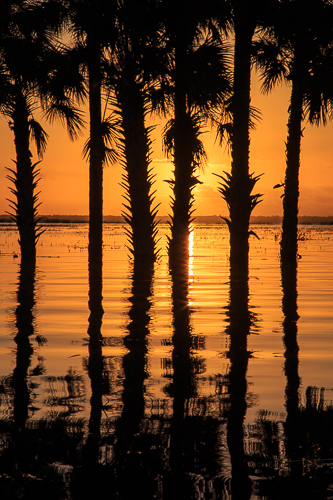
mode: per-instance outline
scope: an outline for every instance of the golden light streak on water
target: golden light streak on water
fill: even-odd
[[[87,260],[88,226],[74,225],[51,225],[38,246],[35,318],[35,334],[46,339],[45,344],[36,346],[31,366],[32,370],[42,356],[47,376],[65,376],[71,368],[83,377],[87,390],[86,405],[89,401],[90,384],[84,363],[87,353],[88,299]],[[252,419],[260,408],[283,413],[285,380],[283,374],[284,353],[282,323],[279,251],[280,226],[257,226],[253,228],[261,240],[250,240],[250,256],[249,305],[258,318],[258,332],[249,336],[248,347],[253,354],[248,367],[248,381],[254,403],[248,410],[247,418]],[[189,237],[189,304],[193,306],[191,316],[193,335],[203,336],[205,343],[199,354],[205,358],[205,372],[198,376],[198,386],[203,395],[214,391],[209,381],[218,373],[226,373],[228,364],[226,353],[228,349],[227,320],[226,312],[229,301],[229,264],[228,257],[229,241],[227,228],[223,225],[193,225]],[[299,262],[298,293],[298,336],[300,347],[300,373],[303,390],[308,386],[332,387],[333,373],[333,348],[332,335],[333,313],[333,295],[331,285],[333,278],[333,232],[330,226],[304,227],[305,239],[299,243],[299,251],[302,257]],[[126,251],[126,238],[120,224],[106,224],[104,230],[104,264],[103,303],[104,311],[102,333],[106,340],[105,355],[109,360],[118,360],[126,351],[123,340],[127,333],[129,302],[131,291],[131,268]],[[162,258],[155,266],[154,293],[151,299],[148,354],[151,377],[146,381],[150,394],[163,395],[165,380],[162,367],[163,359],[170,358],[172,330],[171,284],[168,269],[167,251],[162,247]],[[15,365],[14,344],[16,296],[20,261],[13,255],[20,252],[14,227],[2,227],[0,233],[0,376],[7,377]],[[42,379],[36,401],[42,409],[44,402]],[[161,225],[161,246],[165,244],[168,226]]]
[[[191,299],[191,295],[193,291],[193,286],[192,286],[194,279],[194,230],[192,226],[190,226],[189,231],[189,243],[188,241],[189,249],[189,253],[188,272],[189,294],[188,299],[188,303],[190,307],[193,305],[193,301]]]
[[[189,272],[189,282],[193,282],[194,268],[194,231],[192,226],[190,226],[189,235],[189,262],[188,266]]]
[[[168,265],[167,244],[168,226],[160,225],[161,257],[155,265],[152,295],[145,296],[139,322],[144,327],[144,357],[141,351],[143,343],[138,341],[137,359],[132,357],[131,365],[135,370],[134,377],[128,369],[128,354],[135,354],[135,342],[130,345],[128,338],[130,322],[134,319],[132,267],[127,255],[124,232],[121,225],[106,224],[104,228],[104,259],[102,344],[101,348],[103,392],[100,403],[102,430],[110,444],[117,436],[117,423],[122,419],[129,393],[134,390],[133,396],[144,406],[143,434],[139,436],[138,443],[149,429],[149,440],[164,432],[170,437],[169,426],[175,416],[174,407],[176,396],[186,410],[186,426],[191,422],[219,422],[219,429],[226,426],[222,413],[227,403],[231,365],[230,350],[229,239],[227,227],[222,224],[215,225],[193,224],[189,238],[188,287],[185,303],[185,323],[180,325],[180,339],[190,317],[191,328],[183,347],[175,343],[174,334],[172,283]],[[71,224],[49,226],[38,247],[33,336],[29,337],[33,350],[24,380],[29,391],[31,404],[26,408],[30,427],[45,419],[50,423],[60,421],[72,429],[79,422],[86,433],[98,399],[92,397],[94,355],[90,348],[88,334],[88,269],[87,260],[88,226]],[[278,429],[272,433],[274,460],[276,472],[289,467],[284,448],[284,428],[288,412],[287,383],[293,379],[285,373],[286,354],[279,253],[280,226],[256,226],[254,230],[261,240],[250,240],[249,309],[256,321],[247,338],[248,360],[246,374],[246,415],[243,423],[245,448],[250,455],[265,446],[270,429]],[[297,361],[297,372],[301,381],[296,393],[304,407],[309,388],[323,407],[329,418],[333,399],[333,346],[332,335],[333,313],[333,227],[302,227],[304,238],[299,243],[298,284]],[[10,428],[13,417],[13,393],[11,382],[18,363],[18,349],[15,341],[18,280],[21,262],[13,256],[19,252],[16,230],[0,226],[0,420]],[[184,358],[184,372],[191,386],[182,385],[173,378],[176,355]],[[227,450],[226,443],[217,441],[218,451]],[[279,444],[278,459],[275,451],[276,437]],[[269,456],[263,455],[271,473]],[[108,444],[110,453],[116,449]],[[225,427],[219,438],[226,435]],[[188,303],[193,306],[188,314]],[[205,443],[200,436],[200,447]]]

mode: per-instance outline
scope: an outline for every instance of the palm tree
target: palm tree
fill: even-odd
[[[170,75],[172,83],[172,105],[173,117],[167,125],[164,143],[166,150],[172,157],[174,165],[174,179],[169,181],[173,188],[171,225],[171,237],[169,243],[169,253],[170,263],[175,262],[185,250],[185,260],[187,251],[183,246],[188,239],[189,229],[193,213],[193,189],[199,181],[196,174],[205,157],[203,145],[200,139],[202,128],[217,107],[222,106],[229,89],[229,76],[220,35],[216,29],[209,32],[208,25],[208,19],[212,12],[210,3],[205,4],[205,8],[197,4],[193,5],[186,0],[168,3],[165,7],[165,29],[170,49]]]
[[[136,1],[134,5],[132,0],[121,0],[118,15],[118,38],[114,53],[110,56],[109,81],[112,96],[111,101],[114,109],[119,119],[121,134],[121,161],[124,171],[122,186],[125,190],[125,201],[123,215],[130,228],[128,232],[130,244],[129,249],[136,261],[153,262],[157,255],[156,245],[157,225],[156,219],[157,207],[154,207],[154,194],[153,190],[154,176],[151,166],[151,135],[152,127],[147,125],[146,121],[147,116],[156,106],[155,100],[160,84],[159,80],[163,78],[164,68],[161,40],[156,12],[156,0],[146,0]]]
[[[0,111],[8,120],[9,126],[13,130],[16,154],[15,169],[9,169],[9,178],[15,186],[10,190],[17,200],[10,200],[11,215],[18,227],[22,259],[35,260],[36,254],[36,243],[41,233],[38,227],[38,195],[35,191],[38,183],[37,163],[33,163],[30,148],[31,137],[36,141],[37,153],[41,159],[46,147],[47,135],[41,126],[34,118],[34,112],[39,108],[44,110],[49,119],[59,116],[67,122],[69,132],[73,138],[83,124],[80,114],[76,111],[71,94],[74,90],[68,84],[60,86],[63,77],[58,69],[67,62],[66,56],[54,40],[52,42],[50,27],[46,14],[45,6],[37,4],[31,6],[30,2],[24,2],[9,11],[7,30],[3,30],[0,48]]]
[[[89,138],[83,151],[89,160],[89,267],[90,287],[93,287],[94,278],[102,269],[103,247],[103,166],[108,161],[114,162],[116,158],[115,152],[112,146],[115,138],[112,119],[102,119],[102,95],[104,74],[103,69],[105,47],[114,41],[114,32],[112,28],[116,10],[116,1],[110,2],[102,0],[97,1],[75,0],[68,0],[67,5],[70,23],[70,29],[76,44],[75,52],[80,55],[88,82],[89,119],[90,127]],[[96,298],[96,304],[103,303],[97,297],[102,298],[102,279],[96,285],[96,289],[93,294]]]
[[[297,236],[301,140],[303,135],[303,124],[306,120],[317,125],[321,123],[325,124],[328,119],[332,117],[333,82],[332,61],[332,44],[333,38],[332,25],[333,7],[331,2],[327,0],[313,0],[305,4],[297,0],[280,1],[274,18],[275,22],[272,28],[266,31],[265,36],[258,42],[256,59],[263,73],[263,91],[270,91],[275,83],[284,79],[291,84],[291,93],[287,128],[288,132],[286,144],[286,168],[284,185],[278,184],[274,187],[284,187],[283,204],[283,215],[281,249],[281,259],[284,264],[293,266],[297,258]]]
[[[265,14],[264,4],[259,0],[233,0],[232,5],[232,20],[234,39],[234,60],[233,93],[227,108],[232,120],[231,124],[225,124],[220,127],[220,133],[228,132],[230,136],[232,162],[231,167],[231,175],[225,172],[221,179],[219,190],[228,206],[230,219],[226,219],[230,233],[230,279],[248,279],[249,227],[251,213],[260,200],[261,194],[252,194],[253,189],[259,178],[249,171],[250,129],[257,114],[251,106],[251,75],[252,53],[252,41],[256,30]]]

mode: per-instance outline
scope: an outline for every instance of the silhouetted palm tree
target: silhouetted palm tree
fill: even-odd
[[[230,137],[231,151],[231,174],[225,173],[221,176],[222,181],[219,190],[228,205],[230,217],[227,221],[230,233],[230,257],[231,279],[248,279],[249,228],[250,216],[254,208],[260,201],[261,194],[252,194],[253,189],[260,176],[255,176],[249,170],[250,129],[256,116],[256,111],[251,106],[251,76],[252,54],[252,42],[256,28],[260,25],[260,21],[265,15],[264,3],[260,0],[232,0],[231,4],[232,8],[232,23],[234,39],[234,60],[233,93],[228,106],[228,111],[231,116],[231,124],[223,124],[220,129],[222,133],[227,131]]]
[[[60,68],[66,67],[68,57],[52,37],[52,31],[56,26],[53,19],[51,24],[43,5],[24,2],[19,6],[9,12],[8,28],[3,30],[0,45],[0,111],[8,120],[9,126],[13,130],[16,154],[15,168],[10,170],[9,178],[15,186],[10,190],[16,199],[9,202],[12,210],[11,216],[18,225],[22,258],[36,260],[36,243],[42,231],[38,227],[38,195],[35,191],[38,181],[37,163],[33,163],[30,148],[30,139],[35,139],[38,156],[41,157],[46,148],[47,135],[41,126],[34,118],[34,112],[39,108],[45,112],[47,118],[52,119],[58,116],[66,121],[70,135],[74,138],[83,123],[80,115],[74,107],[72,95],[73,89],[68,81],[64,84],[63,78],[67,71],[60,72]],[[61,23],[61,16],[57,21]]]
[[[257,60],[263,72],[263,91],[270,91],[275,83],[284,79],[291,84],[291,94],[289,107],[288,130],[286,145],[286,169],[284,185],[279,184],[274,187],[284,187],[281,250],[282,262],[293,264],[297,257],[297,236],[301,140],[303,135],[302,127],[305,120],[317,124],[321,123],[325,124],[328,119],[332,117],[333,80],[332,63],[332,48],[333,34],[332,30],[333,8],[332,3],[326,0],[312,0],[308,2],[286,0],[278,3],[278,7],[275,13],[273,26],[258,44]]]
[[[216,108],[223,105],[225,98],[229,91],[229,82],[227,65],[221,40],[217,30],[209,32],[207,21],[211,13],[209,1],[205,6],[191,3],[187,0],[165,2],[164,11],[165,32],[168,41],[167,45],[170,55],[170,75],[172,87],[172,111],[173,117],[166,128],[165,145],[167,152],[171,153],[174,165],[174,178],[170,182],[173,188],[171,227],[171,237],[169,243],[169,252],[170,262],[175,261],[183,250],[181,246],[188,236],[193,213],[193,189],[199,181],[195,174],[205,158],[205,154],[200,136],[203,127]]]
[[[161,49],[161,35],[159,31],[155,0],[123,0],[119,2],[118,21],[118,35],[115,50],[111,56],[109,72],[110,78],[109,83],[114,89],[114,96],[111,101],[119,119],[121,134],[121,160],[124,170],[122,186],[125,190],[125,200],[123,216],[130,226],[128,233],[130,244],[129,249],[136,261],[154,261],[157,255],[156,246],[157,225],[156,220],[157,207],[153,207],[154,197],[152,190],[154,182],[154,176],[150,165],[151,145],[150,135],[153,128],[146,124],[147,115],[154,109],[154,99],[158,92],[159,78],[163,77],[163,55]]]
[[[88,246],[89,256],[89,273],[94,277],[102,267],[103,243],[103,165],[108,162],[113,162],[117,159],[113,144],[116,139],[116,133],[114,129],[114,122],[111,117],[102,117],[102,99],[104,76],[103,66],[105,49],[115,41],[114,34],[114,25],[117,2],[104,0],[93,1],[77,0],[69,0],[67,4],[70,21],[70,30],[74,38],[76,45],[74,52],[78,54],[78,58],[82,64],[84,73],[87,78],[89,109],[89,119],[90,129],[89,138],[84,149],[84,154],[89,158],[89,242]],[[102,287],[99,292],[102,297]]]

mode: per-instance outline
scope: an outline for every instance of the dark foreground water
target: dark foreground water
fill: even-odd
[[[121,225],[107,223],[104,228],[103,316],[89,311],[88,302],[87,225],[51,225],[39,243],[36,273],[20,267],[17,233],[12,226],[0,226],[0,496],[4,499],[224,499],[333,499],[333,228],[329,226],[301,226],[297,282],[287,279],[282,288],[279,256],[280,226],[259,226],[254,228],[260,239],[251,239],[249,287],[229,283],[228,236],[225,225],[195,225],[190,242],[190,260],[183,268],[169,271],[166,250],[167,226],[160,227],[161,258],[153,270],[134,267],[127,256],[126,239]]]

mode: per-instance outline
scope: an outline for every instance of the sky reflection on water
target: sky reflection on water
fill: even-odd
[[[133,270],[125,249],[126,240],[120,225],[106,223],[104,231],[103,304],[104,314],[94,325],[102,336],[101,343],[95,345],[91,318],[89,331],[87,243],[89,230],[86,225],[52,225],[43,236],[38,252],[31,334],[29,340],[33,351],[24,358],[30,360],[21,378],[21,393],[30,392],[25,423],[42,421],[82,423],[82,435],[75,446],[83,460],[85,446],[96,446],[97,462],[111,465],[115,454],[124,474],[139,465],[136,459],[129,464],[125,445],[130,441],[138,453],[153,461],[154,450],[162,448],[156,464],[169,464],[164,473],[170,484],[175,470],[197,474],[197,490],[225,492],[219,498],[229,498],[226,485],[230,474],[230,461],[243,479],[248,474],[266,477],[274,471],[292,470],[287,462],[286,442],[290,447],[291,439],[287,434],[289,422],[293,422],[288,405],[288,373],[285,363],[288,358],[297,370],[296,393],[298,399],[296,420],[305,418],[300,409],[309,405],[325,411],[324,417],[328,423],[333,393],[333,291],[330,287],[333,277],[333,232],[330,226],[303,226],[299,247],[297,311],[300,317],[294,324],[299,353],[294,358],[289,355],[296,349],[285,344],[286,324],[282,300],[278,226],[259,226],[254,228],[261,240],[251,240],[249,290],[230,296],[227,228],[222,225],[194,225],[190,261],[183,275],[169,274],[166,251],[167,226],[161,226],[161,258],[150,275]],[[15,384],[11,381],[18,367],[15,340],[17,333],[17,296],[20,262],[14,255],[18,250],[16,230],[1,226],[0,239],[1,280],[0,293],[0,360],[1,396],[0,417],[6,442],[15,406]],[[204,456],[208,453],[211,439],[216,461],[197,457],[201,445]],[[313,459],[301,444],[303,452],[294,460],[299,464]],[[229,343],[241,331],[244,349],[237,354],[241,342]],[[233,454],[233,445],[235,450],[244,445],[246,456],[239,462],[239,451]],[[169,498],[168,488],[162,480],[164,495],[154,498]],[[323,460],[333,459],[328,445]],[[243,380],[244,388],[240,390],[232,380]],[[227,445],[231,454],[221,457],[221,451]],[[230,427],[230,417],[234,420],[240,419],[236,427]],[[148,435],[151,441],[145,453],[142,447],[147,446]],[[6,444],[1,449],[6,456]],[[242,467],[248,461],[249,469]]]

